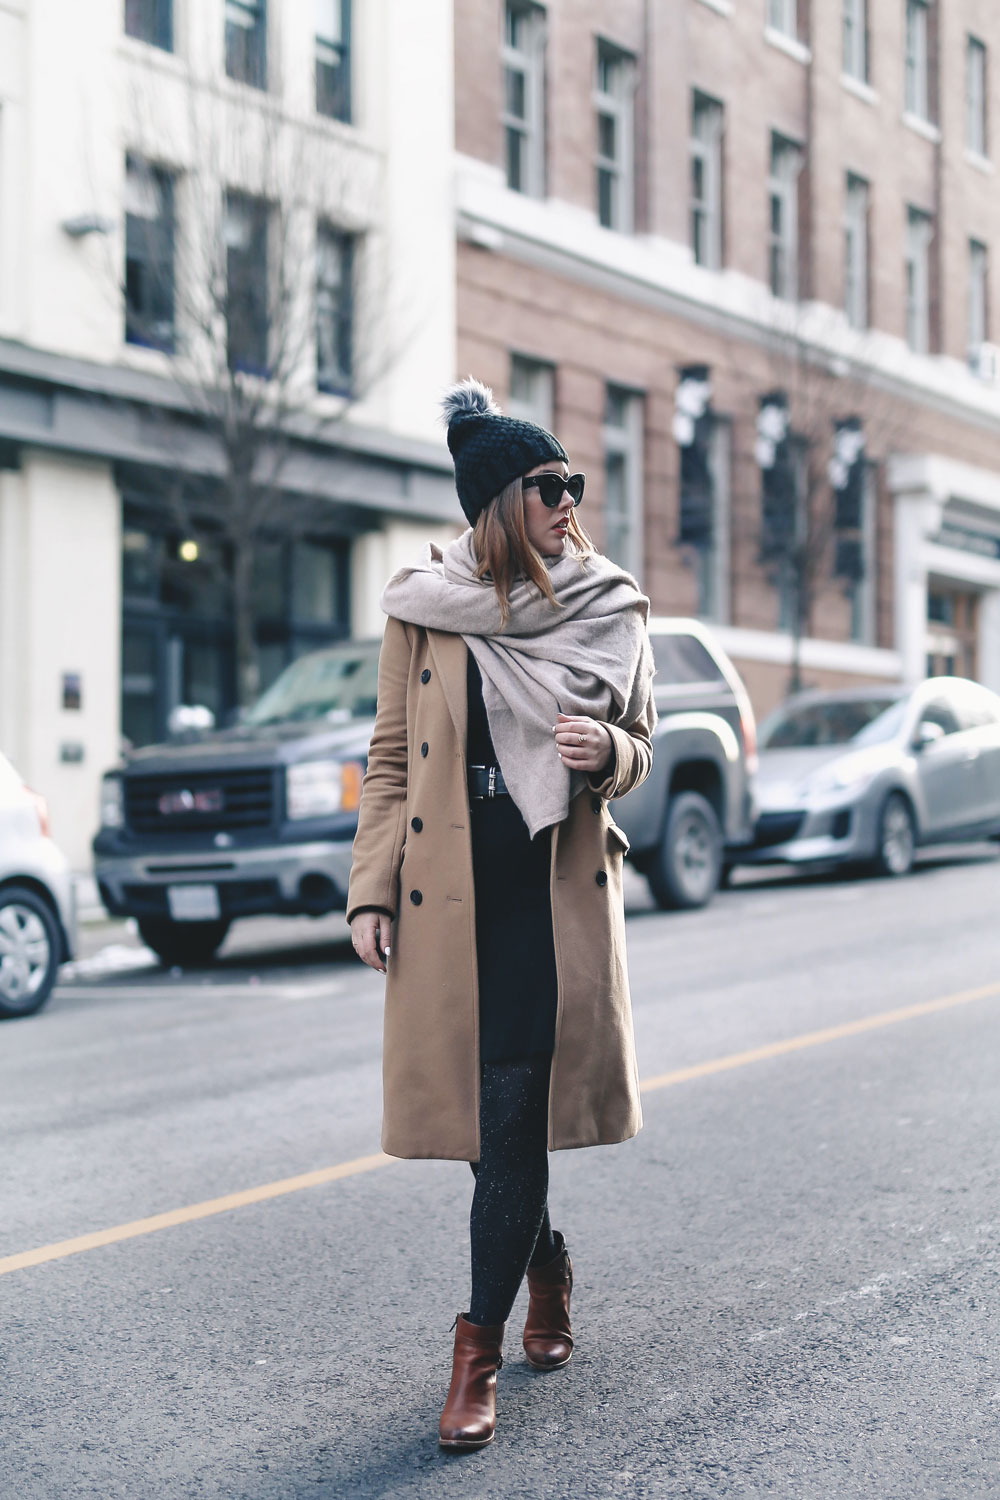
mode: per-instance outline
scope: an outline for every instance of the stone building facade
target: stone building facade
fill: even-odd
[[[487,379],[512,407],[551,420],[589,480],[586,521],[599,544],[636,570],[658,613],[697,614],[714,621],[763,712],[787,690],[794,655],[805,683],[834,686],[953,670],[1000,688],[1000,329],[990,294],[991,268],[1000,249],[1000,203],[995,174],[1000,13],[986,0],[680,0],[665,6],[634,0],[455,0],[459,368]],[[850,433],[862,434],[848,475],[831,462]]]

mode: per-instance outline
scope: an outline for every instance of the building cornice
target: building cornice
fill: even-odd
[[[210,476],[224,472],[220,446],[212,430],[178,383],[140,370],[71,358],[13,341],[0,339],[0,438],[8,444],[115,463]],[[293,450],[282,466],[282,488],[419,520],[455,520],[452,467],[446,448],[339,417],[331,420],[304,411],[292,415],[282,429],[294,438]]]

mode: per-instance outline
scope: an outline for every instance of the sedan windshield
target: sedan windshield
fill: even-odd
[[[777,711],[761,726],[760,749],[831,747],[874,744],[890,739],[900,726],[905,713],[905,699],[890,699],[880,696],[851,699],[820,700]]]
[[[330,720],[340,722],[356,718],[374,716],[376,705],[378,657],[378,645],[370,645],[326,651],[305,656],[288,667],[250,710],[245,722],[257,726],[288,721]]]

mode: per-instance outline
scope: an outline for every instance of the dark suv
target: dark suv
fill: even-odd
[[[344,908],[361,786],[376,705],[378,641],[341,644],[304,656],[286,670],[237,727],[189,735],[136,751],[103,780],[101,827],[94,841],[95,872],[102,901],[111,915],[136,917],[142,938],[167,965],[206,962],[221,945],[233,920],[258,914],[321,915]],[[724,842],[743,843],[752,825],[747,773],[754,724],[741,686],[730,664],[696,622],[666,621],[658,623],[653,639],[657,665],[656,698],[660,716],[652,776],[620,805],[615,815],[632,843],[632,855],[661,905],[697,907],[707,901],[718,885]]]

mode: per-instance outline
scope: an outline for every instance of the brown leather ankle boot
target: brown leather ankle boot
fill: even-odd
[[[496,1425],[496,1375],[502,1364],[501,1348],[505,1325],[481,1326],[470,1323],[462,1314],[456,1318],[452,1380],[439,1425],[439,1443],[444,1448],[465,1450],[482,1447],[494,1439]]]
[[[557,1369],[569,1362],[574,1348],[570,1320],[570,1300],[573,1282],[572,1264],[562,1235],[555,1233],[560,1249],[554,1259],[546,1265],[528,1268],[529,1305],[523,1336],[523,1344],[529,1364],[543,1370]]]

